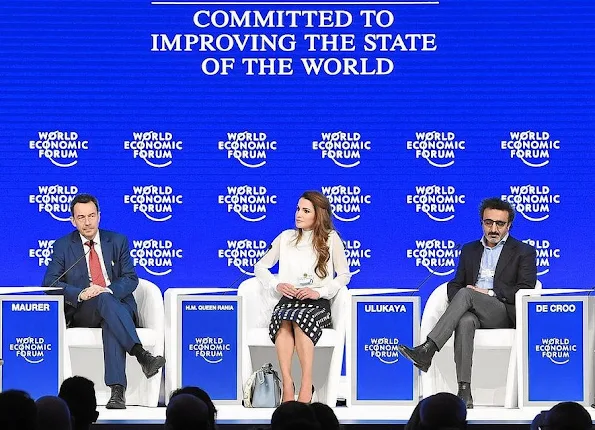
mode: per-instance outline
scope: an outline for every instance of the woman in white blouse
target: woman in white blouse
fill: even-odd
[[[302,377],[297,401],[310,403],[314,390],[312,383],[312,372],[314,352],[314,345],[318,342],[323,329],[331,326],[330,304],[329,299],[333,298],[339,290],[347,285],[351,277],[342,241],[332,225],[332,216],[330,203],[324,195],[316,191],[306,191],[299,199],[295,215],[295,229],[284,231],[274,239],[270,250],[255,266],[255,274],[265,287],[276,291],[282,296],[274,309],[269,328],[269,334],[276,347],[283,384],[283,401],[295,400],[295,388],[291,374],[291,365],[294,349],[297,353],[302,370]],[[269,271],[279,261],[278,279]]]

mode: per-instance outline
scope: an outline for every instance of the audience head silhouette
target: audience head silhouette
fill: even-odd
[[[284,430],[305,428],[320,429],[314,412],[308,404],[295,401],[289,401],[281,404],[273,413],[271,419],[271,430]]]
[[[189,394],[180,394],[173,397],[170,401],[166,409],[166,413],[165,430],[212,430],[209,420],[209,413],[208,408],[204,402],[193,395]]]
[[[545,415],[545,427],[549,430],[590,430],[592,426],[591,416],[583,406],[574,402],[562,402],[552,407]]]
[[[26,392],[19,390],[8,390],[0,393],[0,429],[5,430],[35,430],[37,427],[37,408],[35,402]]]
[[[216,417],[217,411],[210,397],[207,392],[200,388],[195,386],[187,386],[176,390],[171,393],[170,397],[170,401],[176,396],[182,394],[189,394],[194,396],[203,401],[207,407],[208,411],[208,417],[211,428],[215,428]]]
[[[91,424],[97,420],[99,414],[97,410],[97,404],[94,383],[90,380],[81,376],[74,376],[64,380],[60,388],[59,395],[68,405],[72,419],[72,426],[73,430],[86,430],[90,428]]]
[[[458,397],[450,393],[441,392],[423,399],[420,404],[419,410],[420,424],[420,428],[426,430],[453,429],[466,429],[466,419],[467,409],[465,403]]]
[[[420,400],[416,406],[413,411],[408,421],[404,427],[404,430],[419,430],[420,428],[420,407],[422,402]]]
[[[333,410],[327,405],[319,402],[315,402],[310,405],[310,407],[314,413],[316,418],[319,423],[321,428],[327,430],[339,430],[341,427],[339,422]]]
[[[38,430],[71,430],[71,415],[67,403],[59,397],[55,396],[45,396],[40,398],[35,402],[37,407],[37,416]]]
[[[275,427],[271,426],[271,429],[280,430],[327,430],[317,422],[313,422],[306,419],[295,419],[297,420],[290,421],[286,423],[278,423]]]

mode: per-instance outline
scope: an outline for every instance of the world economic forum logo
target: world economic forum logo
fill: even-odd
[[[347,260],[351,275],[357,275],[361,270],[361,266],[362,260],[366,261],[372,258],[371,253],[371,249],[364,246],[360,240],[348,240],[344,242],[344,250]]]
[[[359,165],[363,152],[371,151],[371,142],[362,138],[361,132],[348,132],[338,131],[336,132],[321,132],[321,139],[312,142],[312,149],[320,153],[322,159],[330,159],[338,166],[344,168],[352,168]]]
[[[335,186],[322,186],[322,192],[328,199],[331,206],[332,213],[335,218],[344,222],[353,222],[360,218],[362,207],[368,207],[371,203],[371,195],[362,192],[361,187],[355,186],[333,185]]]
[[[38,188],[38,193],[29,195],[29,203],[37,206],[38,212],[47,212],[54,220],[65,222],[70,222],[70,204],[78,192],[78,188],[73,185],[69,186],[57,185],[40,185]]]
[[[124,195],[124,203],[132,206],[133,212],[138,212],[142,213],[150,220],[156,222],[163,222],[172,219],[174,208],[183,204],[183,196],[175,193],[173,187],[169,186],[163,186],[147,185],[145,186],[132,186],[133,194]]]
[[[61,168],[68,168],[77,164],[80,151],[85,151],[89,149],[88,141],[79,138],[79,134],[74,131],[65,132],[61,131],[39,131],[37,139],[29,141],[29,149],[37,152],[39,158],[47,158],[54,165]]]
[[[447,132],[431,131],[427,132],[415,132],[415,140],[408,140],[406,143],[407,150],[415,152],[415,159],[424,158],[432,167],[445,168],[452,166],[455,162],[455,151],[460,151],[465,150],[466,141],[462,140],[457,140],[454,132]]]
[[[415,240],[415,248],[411,249],[407,249],[406,254],[407,259],[415,261],[415,267],[425,267],[431,274],[439,276],[447,276],[454,273],[456,266],[456,259],[460,254],[460,245],[456,244],[453,240],[448,240],[431,239],[427,240]]]
[[[29,258],[37,262],[39,267],[48,266],[51,261],[51,258],[53,250],[53,245],[56,240],[50,239],[37,239],[37,246],[33,247],[28,250],[28,254]]]
[[[155,276],[164,276],[172,272],[174,262],[183,258],[183,249],[175,247],[173,241],[167,240],[145,239],[147,240],[133,240],[133,247],[130,252],[131,257],[133,261],[133,265],[142,267],[148,273]]]
[[[222,337],[196,337],[193,344],[192,342],[189,346],[189,350],[194,352],[196,357],[200,357],[209,364],[216,364],[221,362],[224,360],[226,353],[231,352],[231,343],[229,343]],[[228,306],[233,307],[233,305],[218,305],[221,306]]]
[[[241,132],[228,132],[225,140],[218,141],[218,150],[225,153],[228,159],[235,158],[242,165],[249,168],[259,168],[265,166],[268,152],[277,150],[277,141],[269,138],[265,132],[252,132],[245,131]]]
[[[365,344],[363,349],[365,353],[372,357],[376,358],[381,362],[385,364],[393,364],[399,362],[399,353],[397,348],[399,344],[399,339],[397,338],[373,337]]]
[[[376,358],[381,362],[385,364],[393,364],[399,362],[399,354],[398,350],[399,340],[398,338],[383,337],[370,337],[368,341],[363,345],[363,352],[371,357]],[[381,313],[385,314],[390,313],[407,313],[407,306],[402,303],[365,303],[363,308],[364,313]]]
[[[509,202],[514,208],[518,212],[526,219],[530,221],[537,222],[543,221],[549,218],[552,208],[560,204],[560,194],[553,193],[548,185],[527,185],[510,185],[510,194],[501,195],[502,200]]]
[[[551,263],[560,259],[560,248],[556,248],[549,240],[545,239],[538,240],[529,238],[522,241],[527,243],[535,248],[537,258],[536,263],[538,270],[537,275],[540,276],[549,273]]]
[[[415,194],[406,195],[406,203],[415,207],[415,212],[421,212],[426,214],[430,219],[440,222],[446,222],[452,220],[455,216],[455,212],[458,205],[465,204],[466,198],[465,194],[459,194],[454,186],[450,186],[428,185],[415,186]]]
[[[236,267],[240,272],[249,276],[254,276],[253,267],[265,254],[269,248],[266,241],[263,240],[237,239],[226,240],[226,248],[218,250],[218,258],[225,261],[228,267]]]
[[[509,139],[501,141],[501,150],[505,151],[509,151],[510,158],[518,158],[526,165],[533,168],[539,168],[548,165],[550,161],[551,152],[560,150],[560,140],[552,139],[549,132],[545,131],[511,131],[509,134]]]
[[[227,213],[235,212],[242,219],[249,222],[258,222],[264,220],[267,214],[267,209],[272,205],[277,204],[277,195],[270,193],[265,186],[254,186],[245,185],[241,186],[227,186],[227,194],[222,194],[218,196],[218,204],[226,207]]]
[[[180,140],[176,140],[171,132],[139,131],[132,131],[133,140],[124,140],[124,149],[128,151],[132,151],[133,157],[143,159],[147,165],[156,168],[165,168],[172,164],[173,159],[173,155],[176,151],[179,152],[183,150],[183,142]]]
[[[542,338],[541,344],[535,345],[535,349],[544,359],[548,359],[553,363],[557,365],[564,365],[570,362],[572,357],[578,352],[578,344],[571,342],[570,338],[554,337]]]
[[[38,364],[44,361],[46,353],[52,352],[52,343],[47,343],[43,337],[16,337],[13,341],[9,343],[9,350],[15,352],[16,357],[20,357],[30,364]],[[26,307],[26,304],[22,305]]]

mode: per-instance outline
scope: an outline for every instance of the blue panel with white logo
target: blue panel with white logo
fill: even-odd
[[[181,386],[198,386],[207,391],[214,401],[236,403],[240,402],[239,363],[239,322],[240,314],[238,297],[207,299],[203,298],[199,300],[186,296],[179,299],[181,328],[179,329],[181,354],[180,378]]]
[[[60,317],[62,313],[61,298],[46,298],[39,300],[32,297],[18,296],[6,296],[0,298],[2,312],[1,317],[1,335],[3,364],[0,390],[19,389],[28,392],[34,400],[45,395],[58,392],[62,377],[60,352],[61,330]]]
[[[527,316],[528,343],[527,348],[527,398],[529,402],[549,402],[572,401],[580,402],[585,401],[585,351],[587,347],[584,336],[586,303],[582,300],[568,300],[552,298],[552,300],[529,301]]]
[[[409,345],[416,344],[418,339],[419,317],[419,298],[407,298],[395,297],[373,298],[358,297],[354,299],[355,341],[353,345],[354,364],[352,377],[353,393],[353,403],[363,402],[368,403],[416,403],[418,395],[417,390],[417,369],[413,367],[409,361],[403,359],[397,351],[397,346],[401,343]]]

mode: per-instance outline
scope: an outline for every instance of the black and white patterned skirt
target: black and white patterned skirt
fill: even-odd
[[[308,299],[304,300],[292,299],[283,296],[274,308],[269,328],[269,336],[274,344],[276,336],[283,320],[295,322],[312,341],[315,346],[322,334],[322,329],[332,327],[332,323],[330,309],[330,302],[326,299],[318,299],[314,300]]]

